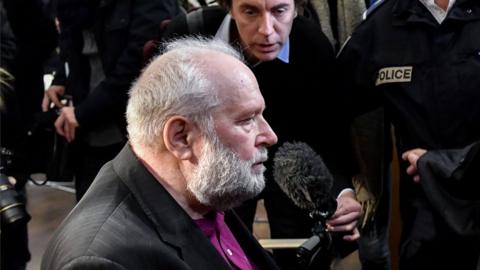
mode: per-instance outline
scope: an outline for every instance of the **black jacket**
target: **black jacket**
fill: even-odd
[[[128,144],[114,160],[104,166],[87,193],[58,229],[49,244],[42,261],[42,270],[74,269],[156,269],[230,269],[228,265],[196,224],[155,178],[148,171],[135,156]],[[248,231],[231,210],[225,213],[225,221],[246,254],[261,269],[278,269],[271,258]]]
[[[418,170],[421,177],[421,185],[433,207],[457,234],[471,237],[475,237],[480,240],[480,199],[478,195],[480,188],[480,141],[461,149],[446,149],[429,151],[418,160]]]
[[[175,0],[103,0],[86,2],[99,4],[92,7],[76,7],[73,0],[61,0],[59,4],[58,12],[62,25],[62,32],[60,38],[62,57],[69,63],[70,73],[67,83],[67,90],[73,97],[76,118],[82,128],[88,128],[112,122],[117,122],[124,126],[124,113],[130,85],[139,74],[141,70],[143,62],[142,52],[144,43],[156,35],[161,21],[176,15],[180,11]],[[85,28],[85,24],[92,27],[100,54],[103,67],[106,78],[89,95],[89,70],[88,59],[82,55],[82,29]],[[84,10],[83,15],[73,21],[72,16]],[[64,84],[61,77],[53,84]],[[77,20],[86,20],[83,25]]]

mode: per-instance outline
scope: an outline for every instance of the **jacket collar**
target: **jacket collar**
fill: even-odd
[[[411,23],[426,23],[434,26],[438,26],[435,20],[428,10],[421,4],[419,0],[396,0],[393,4],[392,15],[393,13],[393,25],[403,25]],[[480,1],[476,0],[457,0],[444,21],[450,20],[467,21],[480,20]]]
[[[157,232],[162,240],[178,250],[180,255],[187,264],[197,269],[229,269],[228,266],[194,222],[157,180],[150,173],[132,151],[131,147],[127,144],[113,162],[114,168],[123,182],[127,185],[131,192],[142,209],[155,226]]]

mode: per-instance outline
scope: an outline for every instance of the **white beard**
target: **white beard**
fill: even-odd
[[[233,152],[220,143],[218,138],[214,138],[213,143],[208,139],[205,145],[197,167],[187,185],[187,189],[191,192],[200,203],[218,210],[223,211],[239,205],[244,201],[252,198],[259,194],[265,187],[264,173],[265,167],[259,172],[255,173],[252,170],[252,165],[260,161],[266,160],[268,152],[265,147],[260,148],[252,159],[246,161],[241,159]]]

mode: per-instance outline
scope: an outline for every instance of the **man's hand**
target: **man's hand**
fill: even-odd
[[[417,162],[419,158],[427,152],[425,149],[416,148],[405,152],[402,155],[402,159],[409,162],[410,164],[408,168],[407,169],[407,174],[413,176],[413,178],[414,182],[418,183],[420,180],[420,175],[418,174],[417,167]]]
[[[329,231],[334,232],[349,232],[349,234],[344,235],[343,239],[347,241],[353,241],[357,240],[360,236],[357,226],[358,220],[361,215],[361,207],[360,203],[356,200],[353,192],[348,191],[341,194],[337,199],[337,207],[336,211],[332,217],[327,221],[327,226]]]
[[[74,110],[74,106],[69,106],[67,107],[63,107],[59,116],[55,122],[55,126],[57,133],[64,137],[65,137],[68,142],[72,142],[75,138],[75,136],[76,128],[80,126],[79,125],[75,116]]]
[[[52,101],[54,103],[56,107],[61,108],[65,105],[60,102],[59,97],[63,96],[65,92],[65,87],[60,85],[52,85],[45,91],[44,96],[42,102],[42,111],[45,112],[49,110],[49,106]]]

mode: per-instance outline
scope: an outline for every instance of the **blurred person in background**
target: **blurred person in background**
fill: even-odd
[[[40,102],[44,91],[43,82],[43,64],[55,47],[57,35],[53,20],[44,9],[43,2],[35,0],[1,0],[0,5],[0,48],[0,81],[0,109],[1,113],[0,142],[0,167],[1,187],[0,191],[1,249],[1,269],[18,270],[25,269],[29,258],[27,224],[30,218],[25,209],[26,201],[24,187],[30,172],[36,169],[39,162],[31,157],[35,146],[30,140],[28,131],[35,121],[35,114],[41,111]]]
[[[113,1],[87,0],[58,0],[56,11],[60,26],[60,51],[62,59],[66,64],[65,73],[58,73],[49,89],[45,93],[42,105],[44,111],[48,111],[51,101],[61,111],[55,122],[56,131],[72,144],[73,150],[71,154],[75,181],[76,197],[78,201],[87,190],[101,166],[115,156],[125,143],[125,121],[124,116],[128,89],[140,72],[143,62],[142,52],[144,43],[156,35],[161,21],[174,16],[180,11],[176,0],[143,0],[139,1],[125,0]],[[64,103],[60,101],[66,95],[71,96],[70,100]]]

